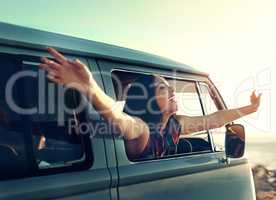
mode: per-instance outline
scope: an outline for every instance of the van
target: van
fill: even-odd
[[[124,95],[121,91],[136,77],[151,74],[157,74],[172,82],[175,86],[180,111],[188,115],[202,115],[228,108],[208,74],[181,63],[155,55],[116,46],[4,23],[0,23],[0,93],[0,199],[7,200],[22,199],[55,199],[64,200],[79,199],[124,200],[128,199],[137,200],[167,199],[208,200],[255,200],[254,184],[251,169],[248,160],[244,155],[245,133],[242,125],[231,123],[222,128],[200,132],[186,136],[180,139],[177,154],[165,157],[140,160],[129,159],[126,153],[123,139],[113,134],[111,130],[102,130],[99,125],[104,121],[91,105],[87,103],[84,97],[74,90],[59,86],[45,79],[45,73],[37,68],[41,57],[52,58],[46,50],[47,46],[56,48],[68,58],[73,59],[77,58],[89,67],[95,79],[100,86],[108,95],[117,100],[117,109],[121,109],[124,102]],[[78,125],[86,134],[80,134],[73,127]],[[80,112],[75,112],[79,107],[80,102],[86,102]]]

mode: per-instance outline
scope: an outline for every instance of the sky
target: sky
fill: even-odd
[[[275,24],[276,18],[276,0],[210,0],[206,1],[200,0],[98,0],[28,0],[24,1],[12,0],[0,0],[0,21],[45,30],[108,43],[152,53],[173,59],[195,67],[203,71],[208,72],[223,96],[228,108],[235,108],[249,104],[250,93],[255,89],[263,93],[261,105],[258,112],[250,115],[238,121],[246,127],[247,132],[266,134],[276,134],[276,114],[274,113],[276,96],[276,73],[275,69],[276,63],[276,28]]]

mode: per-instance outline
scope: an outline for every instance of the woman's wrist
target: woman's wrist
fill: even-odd
[[[90,98],[94,96],[95,96],[96,93],[98,89],[98,85],[94,79],[92,79],[85,87],[85,92],[84,92],[87,97]]]
[[[258,106],[260,105],[256,104],[250,104],[249,107],[252,113],[257,111],[258,110]]]
[[[256,112],[257,108],[255,104],[249,104],[249,105],[242,107],[236,109],[237,113],[238,113],[239,117],[242,117],[250,114]]]

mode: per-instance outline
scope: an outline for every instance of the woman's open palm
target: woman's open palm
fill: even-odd
[[[250,98],[251,105],[254,105],[257,109],[259,107],[262,93],[261,92],[258,96],[255,94],[255,90],[254,90],[251,95]]]
[[[91,86],[93,78],[92,75],[87,67],[87,66],[77,59],[73,61],[69,60],[60,53],[54,49],[52,48],[48,48],[49,53],[55,58],[57,62],[44,58],[41,59],[42,63],[40,65],[41,68],[46,70],[48,73],[47,77],[54,82],[60,84],[76,89],[81,92],[86,93],[89,87]]]

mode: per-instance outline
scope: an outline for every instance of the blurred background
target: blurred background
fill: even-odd
[[[60,0],[30,0],[26,1],[8,0],[0,0],[0,21],[79,37],[113,44],[153,53],[173,59],[195,67],[209,73],[223,96],[229,108],[247,105],[250,101],[250,94],[255,88],[257,93],[262,92],[262,100],[259,111],[238,121],[246,127],[247,137],[247,154],[253,167],[261,164],[265,170],[276,170],[276,116],[275,111],[276,89],[276,28],[275,24],[276,18],[276,0],[211,0],[207,1],[197,0],[150,0],[113,0],[82,0],[74,1]]]

